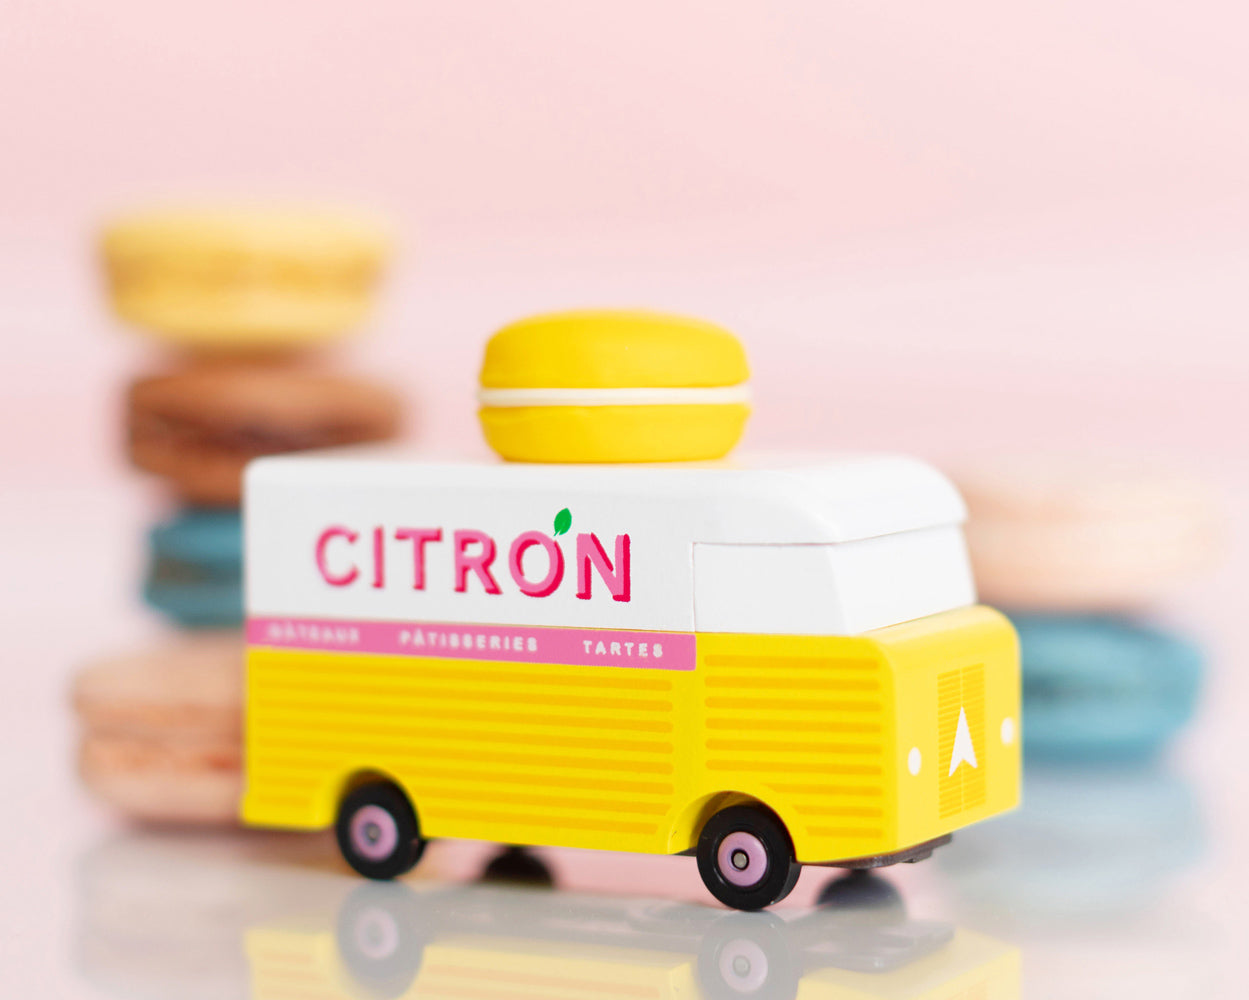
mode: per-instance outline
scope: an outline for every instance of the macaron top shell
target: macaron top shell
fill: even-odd
[[[147,652],[106,658],[92,663],[76,674],[71,697],[81,719],[93,731],[135,734],[174,732],[187,739],[202,734],[236,733],[240,726],[245,651],[240,637],[233,635],[188,637]]]
[[[314,266],[360,260],[379,261],[390,250],[390,233],[380,221],[364,213],[311,208],[250,208],[242,206],[215,207],[151,210],[119,218],[105,226],[101,239],[103,252],[113,263],[146,262],[156,259],[167,264],[200,259],[206,262],[224,258],[284,257]]]
[[[1217,504],[1209,487],[1176,473],[1125,460],[1101,461],[1090,459],[1025,456],[978,467],[953,470],[969,506],[986,517],[1035,517],[1073,519],[1096,519],[1134,517],[1170,518],[1208,527],[1218,522]]]
[[[735,335],[712,323],[693,318],[639,310],[584,310],[541,315],[524,319],[501,329],[488,341],[479,384],[486,389],[535,388],[561,388],[712,387],[740,385],[750,377],[745,352]]]
[[[981,596],[989,603],[1029,610],[1099,611],[1129,609],[1150,604],[1174,585],[1198,574],[1216,562],[1222,545],[1223,519],[1217,498],[1209,488],[1175,473],[1126,460],[1094,461],[1089,459],[1017,456],[995,463],[949,470],[969,508],[966,536]]]

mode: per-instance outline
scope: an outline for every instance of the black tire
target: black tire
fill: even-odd
[[[549,865],[530,851],[521,846],[511,846],[504,849],[489,861],[482,874],[481,881],[485,882],[526,885],[541,887],[552,887],[554,883],[554,875]]]
[[[414,809],[401,789],[389,782],[374,782],[357,787],[346,795],[340,805],[336,826],[337,842],[344,859],[358,873],[370,879],[387,880],[397,877],[411,870],[420,858],[425,848]]]
[[[783,900],[795,886],[802,867],[795,861],[792,840],[776,814],[761,806],[739,805],[729,807],[714,815],[703,828],[697,847],[697,863],[702,880],[712,895],[727,906],[741,910],[758,910]]]
[[[380,1000],[391,1000],[409,993],[420,969],[428,933],[418,897],[409,887],[400,883],[362,883],[351,892],[340,907],[336,927],[336,934],[339,956],[355,987],[353,994]]]
[[[739,913],[721,917],[705,934],[699,948],[697,970],[699,986],[704,1000],[792,1000],[798,995],[799,967],[788,947],[784,924],[774,915],[745,916]]]
[[[901,915],[895,922],[902,922],[906,916],[906,906],[902,896],[895,886],[869,869],[859,869],[832,878],[817,894],[816,906],[827,909],[836,909],[853,915],[855,919],[867,920],[882,915]]]

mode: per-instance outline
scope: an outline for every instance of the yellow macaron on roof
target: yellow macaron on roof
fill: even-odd
[[[106,256],[113,258],[174,258],[240,254],[246,256],[274,255],[308,260],[338,260],[357,257],[376,258],[388,253],[391,243],[390,229],[380,220],[364,212],[321,207],[224,205],[199,207],[150,209],[117,217],[104,225],[100,241]]]
[[[735,335],[712,323],[694,318],[640,310],[581,310],[534,316],[509,325],[498,331],[488,342],[480,375],[480,386],[489,389],[534,388],[647,388],[736,386],[750,377],[745,352]]]

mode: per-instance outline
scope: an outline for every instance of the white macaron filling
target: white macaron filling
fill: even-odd
[[[575,406],[713,405],[748,403],[750,399],[749,383],[728,386],[696,387],[555,388],[479,388],[477,396],[479,406],[493,408]]]

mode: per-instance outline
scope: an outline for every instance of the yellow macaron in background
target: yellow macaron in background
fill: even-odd
[[[353,329],[366,318],[391,243],[388,229],[366,214],[323,208],[207,207],[145,211],[119,218],[104,227],[100,245],[114,309],[121,318],[174,345],[210,351],[269,351],[319,343]]]
[[[640,310],[585,310],[542,315],[521,320],[498,331],[488,342],[480,375],[479,414],[487,442],[503,458],[515,461],[563,463],[608,463],[702,460],[724,457],[738,441],[750,411],[747,360],[740,341],[725,329],[703,320]]]

